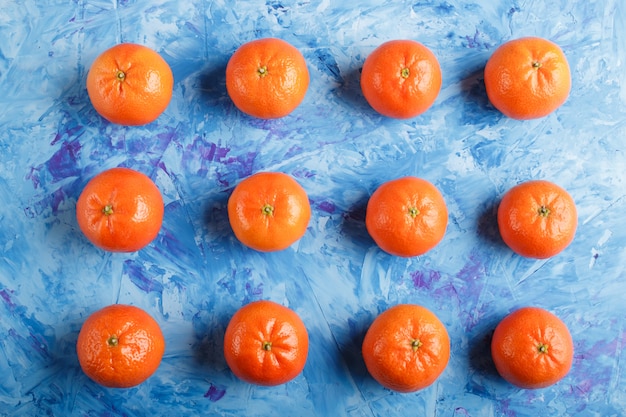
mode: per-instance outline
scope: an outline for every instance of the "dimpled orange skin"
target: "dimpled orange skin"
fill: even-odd
[[[506,116],[520,120],[526,120],[544,117],[553,112],[565,102],[571,89],[571,78],[569,65],[565,56],[559,46],[545,39],[533,37],[527,37],[506,42],[497,49],[488,60],[484,72],[485,87],[490,102]]]
[[[445,369],[449,361],[450,353],[450,341],[446,328],[436,315],[426,308],[421,306],[410,304],[400,304],[390,308],[379,315],[371,324],[365,336],[362,347],[363,357],[368,371],[375,380],[385,387],[398,392],[413,392],[427,387],[434,383]]]
[[[392,255],[404,257],[411,257],[421,255],[432,249],[443,239],[447,227],[448,215],[446,204],[440,192],[432,183],[420,178],[409,176],[386,182],[379,187],[369,199],[366,211],[366,227],[370,235],[380,248]]]
[[[505,243],[516,253],[527,258],[544,259],[557,255],[561,252],[573,241],[577,226],[577,214],[575,202],[566,190],[551,182],[543,180],[535,180],[522,183],[510,189],[503,197],[498,207],[497,218],[498,225],[501,236]]]
[[[76,209],[78,225],[83,233],[93,244],[102,249],[113,252],[133,252],[143,248],[156,238],[161,228],[164,211],[163,199],[159,190],[152,180],[144,174],[128,168],[117,167],[107,170],[93,177],[87,184],[78,199]]]
[[[572,367],[574,346],[568,327],[558,317],[546,310],[535,307],[525,307],[515,311],[503,319],[496,328],[492,337],[491,350],[493,360],[499,374],[510,383],[524,389],[535,389],[544,388],[554,384],[566,376]]]
[[[288,174],[277,172],[259,172],[245,179],[236,186],[228,201],[228,211],[229,221],[236,237],[245,245],[258,251],[267,252],[277,251],[285,249],[297,241],[305,234],[311,215],[310,204],[305,190]]]
[[[432,106],[440,90],[442,82],[441,70],[437,59],[430,49],[418,42],[411,40],[394,40],[383,43],[367,56],[363,66],[361,76],[361,89],[367,101],[376,111],[385,116],[400,119],[405,119],[415,117],[423,113]]]
[[[104,386],[114,388],[128,388],[140,384],[150,377],[158,368],[165,350],[165,342],[159,324],[147,313],[138,307],[117,304],[108,306],[91,314],[83,324],[77,340],[77,354],[80,365],[86,375],[96,382]]]
[[[233,374],[242,380],[252,384],[267,386],[273,386],[283,384],[293,379],[301,373],[306,363],[309,346],[309,340],[306,328],[299,316],[293,310],[271,301],[262,300],[250,303],[240,308],[232,317],[226,329],[224,339],[224,349],[225,359]]]
[[[226,67],[226,85],[229,96],[238,109],[251,116],[264,119],[274,119],[286,116],[298,107],[303,100],[309,85],[309,73],[304,58],[298,49],[285,41],[275,38],[263,38],[246,43],[240,46],[231,57]]]
[[[87,78],[87,91],[92,104],[98,113],[103,117],[113,123],[131,126],[147,124],[157,119],[167,107],[171,99],[173,91],[173,75],[171,69],[167,63],[156,51],[141,45],[129,43],[123,43],[110,48],[97,57],[91,66]]]

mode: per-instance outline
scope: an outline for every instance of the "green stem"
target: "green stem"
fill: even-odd
[[[539,216],[544,217],[548,217],[551,211],[548,207],[542,205],[538,210],[538,212]]]
[[[268,216],[273,215],[274,209],[274,207],[273,206],[269,204],[265,204],[262,208],[262,212],[263,214]]]
[[[113,347],[117,346],[119,342],[119,340],[117,336],[116,335],[112,335],[108,338],[107,342],[108,346]]]
[[[113,214],[113,208],[110,204],[103,207],[102,212],[105,216],[109,216],[109,215]]]
[[[411,345],[412,349],[414,352],[418,350],[423,344],[420,340],[416,339],[415,339],[411,341]]]

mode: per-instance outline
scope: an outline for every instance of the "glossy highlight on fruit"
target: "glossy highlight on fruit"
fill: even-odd
[[[145,46],[131,43],[121,43],[105,51],[96,58],[90,67],[86,84],[89,97],[96,111],[103,117],[113,123],[131,126],[148,124],[157,119],[167,107],[173,94],[173,74],[167,62],[155,51]]]
[[[440,91],[442,82],[441,70],[437,59],[430,49],[418,42],[411,40],[393,40],[384,43],[377,47],[366,59],[363,65],[361,76],[361,88],[366,100],[376,111],[385,116],[393,118],[404,119],[415,117],[423,113],[433,105]]]
[[[85,374],[97,383],[107,387],[116,388],[129,388],[142,383],[156,372],[165,350],[165,341],[159,325],[150,315],[140,308],[129,305],[115,304],[103,308],[91,314],[84,322],[79,333],[76,346],[79,363]]]
[[[92,178],[87,184],[79,196],[76,207],[76,213],[78,224],[82,232],[93,244],[102,249],[113,252],[133,252],[141,249],[154,240],[159,232],[163,221],[164,205],[161,193],[152,180],[144,174],[129,168],[117,167],[102,172]]]
[[[433,384],[446,368],[450,358],[450,341],[446,328],[433,312],[422,306],[411,304],[400,304],[392,307],[379,314],[370,326],[365,336],[362,347],[362,353],[368,371],[375,380],[388,389],[404,393],[412,392],[423,389]]]
[[[309,342],[308,333],[304,324],[300,318],[293,310],[272,301],[262,300],[247,304],[239,309],[232,317],[226,329],[224,337],[224,353],[226,362],[235,376],[242,380],[252,384],[268,386],[280,385],[290,381],[300,374],[304,368],[308,356]]]
[[[556,316],[547,310],[536,307],[524,307],[513,312],[504,318],[497,326],[492,337],[491,348],[492,357],[498,373],[508,382],[521,388],[528,389],[544,388],[556,383],[566,376],[570,370],[573,362],[573,353],[574,349],[572,337],[566,325]]]
[[[484,79],[487,94],[491,104],[507,116],[515,119],[524,120],[544,117],[553,112],[565,102],[571,90],[571,76],[568,62],[561,48],[553,42],[542,38],[532,37],[524,37],[507,42],[498,47],[489,59],[484,70]]]
[[[544,180],[533,180],[519,184],[506,192],[499,205],[497,215],[497,220],[500,233],[503,240],[514,252],[525,257],[539,259],[545,259],[559,254],[573,241],[578,223],[576,205],[569,193],[561,187],[551,182]]]

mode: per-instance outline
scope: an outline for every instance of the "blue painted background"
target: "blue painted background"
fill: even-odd
[[[623,415],[626,408],[625,260],[626,6],[622,0],[331,1],[121,0],[0,0],[0,333],[0,415],[111,416],[178,415],[268,416],[280,409],[287,416],[430,416]],[[435,385],[412,395],[387,391],[368,376],[359,352],[365,330],[380,311],[399,302],[416,302],[434,310],[448,328],[453,349],[449,366]],[[95,173],[121,164],[147,173],[162,191],[166,205],[164,225],[157,239],[143,251],[129,254],[110,254],[97,249],[82,236],[75,219],[75,203],[84,185]],[[81,373],[74,348],[80,325],[90,313],[110,303],[130,303],[146,309],[161,325],[168,343],[162,364],[152,378],[136,388],[121,390],[101,388]],[[312,343],[304,373],[288,384],[272,388],[251,386],[234,378],[222,355],[223,332],[231,315],[244,303],[268,298],[293,308],[307,325]],[[571,65],[573,86],[568,102],[547,118],[521,122],[506,118],[488,104],[481,72],[492,51],[506,40],[528,35],[545,37],[561,45]],[[138,42],[159,51],[174,70],[175,86],[172,104],[156,122],[142,127],[122,127],[105,122],[91,107],[84,85],[88,68],[98,54],[118,42]],[[492,329],[505,314],[525,304],[549,308],[567,323],[575,341],[575,360],[570,374],[556,386],[536,391],[519,390],[496,375],[488,350]],[[303,104],[287,118],[271,121],[257,120],[239,113],[226,95],[224,73],[228,58],[241,43],[266,35],[283,38],[304,52],[312,82]],[[226,200],[238,181],[262,169],[293,174],[309,194],[314,212],[305,237],[284,252],[265,254],[246,249],[234,238],[227,220]],[[367,198],[383,181],[414,174],[438,185],[449,205],[449,226],[443,242],[425,256],[407,259],[389,256],[377,248],[363,227]],[[359,88],[359,71],[366,56],[383,41],[399,38],[417,39],[432,49],[441,62],[444,84],[435,105],[420,117],[403,121],[381,118],[365,102]],[[542,177],[567,188],[577,203],[580,224],[574,242],[561,255],[539,262],[517,257],[500,241],[494,213],[502,194],[519,182]]]

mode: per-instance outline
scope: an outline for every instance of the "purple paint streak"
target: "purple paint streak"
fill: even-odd
[[[215,402],[216,402],[222,398],[223,398],[226,393],[226,390],[211,383],[209,388],[205,394],[204,393],[204,397],[209,399],[210,401]]]
[[[415,271],[410,273],[411,279],[415,288],[424,289],[433,289],[433,284],[439,282],[441,278],[441,273],[438,271],[431,270],[427,272],[421,271]]]
[[[163,272],[162,270],[153,266],[149,270],[145,270],[144,266],[132,260],[126,260],[123,269],[124,274],[128,276],[131,282],[138,288],[146,293],[155,292],[161,294],[163,291],[163,284],[150,276],[160,276]]]
[[[335,213],[336,209],[336,208],[335,204],[331,201],[329,201],[325,200],[327,201],[322,201],[317,204],[317,209],[324,212],[331,214]]]

